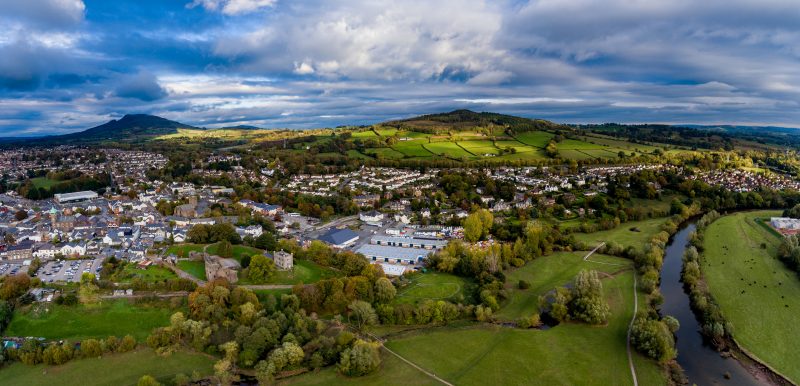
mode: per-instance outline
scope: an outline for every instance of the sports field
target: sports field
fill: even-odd
[[[44,365],[28,366],[18,362],[9,365],[0,370],[0,385],[50,386],[56,385],[63,386],[109,385],[135,386],[142,375],[151,375],[164,385],[171,385],[175,375],[181,373],[190,377],[194,370],[204,377],[213,373],[213,358],[205,354],[193,353],[179,351],[167,356],[160,356],[150,349],[141,348],[135,351],[119,354],[109,354],[99,358],[77,359],[60,366],[48,366]]]
[[[779,238],[757,223],[754,219],[780,215],[781,211],[758,211],[737,213],[723,217],[710,225],[705,232],[704,245],[705,249],[701,259],[701,266],[708,288],[721,309],[726,320],[733,324],[734,337],[747,350],[795,382],[800,382],[800,336],[796,332],[795,327],[800,308],[800,281],[795,273],[787,269],[777,257],[776,249],[779,244]]]
[[[398,303],[417,303],[426,300],[444,300],[453,299],[462,294],[467,280],[457,276],[443,273],[434,272],[417,274],[412,276],[409,285],[403,288],[397,293],[395,301]]]
[[[131,303],[127,300],[115,300],[105,301],[97,305],[85,305],[65,306],[53,304],[35,304],[22,309],[15,311],[12,321],[4,333],[8,336],[24,336],[43,337],[47,339],[66,339],[105,338],[111,335],[121,337],[128,334],[132,335],[140,341],[146,338],[155,327],[168,325],[170,315],[176,311],[165,307],[150,305],[141,306]]]

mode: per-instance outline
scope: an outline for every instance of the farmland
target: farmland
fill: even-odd
[[[777,258],[778,237],[755,222],[756,218],[780,215],[780,211],[759,211],[738,213],[723,217],[710,225],[705,232],[701,267],[710,292],[721,308],[725,319],[733,325],[733,335],[742,347],[794,381],[800,381],[800,353],[797,349],[800,345],[800,337],[793,330],[800,304],[800,281],[795,273],[789,270]]]

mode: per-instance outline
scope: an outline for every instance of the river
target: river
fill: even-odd
[[[699,386],[728,385],[762,385],[759,381],[752,375],[736,360],[723,358],[714,348],[704,343],[700,330],[700,326],[690,307],[689,295],[685,293],[681,280],[682,260],[683,253],[689,244],[689,234],[696,229],[693,221],[678,231],[672,238],[666,248],[661,278],[660,290],[664,298],[664,302],[660,308],[661,314],[674,316],[680,323],[676,343],[678,354],[677,361],[684,370],[690,385],[695,384]],[[725,379],[725,374],[729,375],[730,379]]]

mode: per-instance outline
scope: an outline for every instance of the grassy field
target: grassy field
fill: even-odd
[[[3,368],[0,372],[0,384],[7,385],[50,386],[54,385],[65,386],[99,385],[118,386],[136,385],[140,377],[144,375],[151,375],[163,384],[170,384],[177,374],[182,373],[190,376],[194,370],[205,376],[213,373],[213,359],[206,355],[202,354],[179,351],[168,356],[158,356],[152,350],[143,348],[132,352],[122,354],[106,355],[100,358],[74,360],[60,366],[47,366],[43,365],[29,366],[19,363],[14,363]]]
[[[483,140],[481,141],[466,141],[458,142],[459,147],[460,146],[469,152],[477,156],[482,156],[485,154],[499,154],[500,150],[496,147],[492,141]]]
[[[616,257],[597,254],[593,254],[587,262],[582,259],[588,252],[559,252],[533,260],[522,267],[506,273],[507,281],[506,288],[510,298],[496,314],[498,318],[512,321],[520,317],[538,313],[538,297],[556,287],[570,283],[577,273],[583,269],[593,269],[599,272],[613,273],[626,268],[632,267],[632,261]],[[519,290],[518,285],[519,280],[524,280],[530,283],[531,287],[526,290]]]
[[[166,255],[173,254],[179,257],[188,257],[190,252],[202,252],[205,245],[201,244],[177,244],[169,247],[166,252]]]
[[[398,303],[417,303],[429,299],[437,300],[444,299],[451,299],[463,293],[464,288],[467,283],[463,278],[453,275],[443,273],[431,272],[429,273],[422,273],[412,276],[411,281],[408,285],[398,292],[395,301]]]
[[[123,269],[121,282],[126,282],[131,281],[136,278],[149,282],[159,282],[165,280],[177,278],[177,274],[166,268],[158,266],[151,266],[146,269],[138,269],[135,264],[127,264]]]
[[[142,342],[149,334],[153,328],[168,325],[170,315],[175,311],[164,307],[134,305],[125,300],[105,301],[97,305],[89,305],[63,306],[52,304],[35,305],[16,311],[10,324],[5,332],[6,336],[28,336],[43,337],[47,339],[68,339],[103,338],[113,335],[121,337],[129,333]]]
[[[263,250],[255,248],[242,245],[232,245],[232,257],[237,261],[241,262],[242,258],[246,256],[250,256],[262,254]],[[218,244],[214,244],[207,247],[207,252],[212,255],[218,254]]]
[[[50,179],[46,177],[38,177],[31,179],[31,183],[32,183],[34,187],[39,188],[49,189],[51,187],[61,182],[61,181]]]
[[[363,377],[347,377],[338,373],[334,366],[328,367],[316,373],[312,372],[278,381],[275,385],[282,386],[344,385],[362,385],[369,386],[374,385],[378,386],[389,385],[442,386],[439,382],[434,380],[423,373],[385,351],[382,354],[382,363],[378,371]]]
[[[271,284],[293,284],[302,283],[307,284],[316,282],[322,279],[339,276],[337,272],[307,260],[300,260],[294,259],[294,266],[292,271],[277,271],[275,275],[267,282]]]
[[[469,158],[473,155],[460,147],[456,143],[450,142],[435,142],[422,145],[426,149],[432,153],[437,155],[455,158],[459,158],[464,157]]]
[[[557,148],[560,150],[574,149],[575,150],[600,149],[602,148],[602,146],[595,144],[578,140],[569,139],[565,139],[557,144]]]
[[[431,157],[433,154],[429,151],[423,147],[424,142],[418,141],[409,141],[407,142],[400,142],[393,147],[394,151],[398,152],[403,155],[411,157]]]
[[[734,336],[743,347],[795,382],[800,382],[800,336],[794,330],[800,306],[800,280],[778,260],[776,249],[780,239],[755,222],[756,218],[780,215],[780,211],[740,212],[724,217],[711,224],[705,233],[704,244],[705,249],[701,262],[702,270],[710,291],[722,310],[725,319],[733,324]]]
[[[531,132],[526,132],[515,135],[515,138],[520,142],[532,146],[540,148],[546,147],[549,142],[554,136],[554,134],[548,132],[536,131]]]
[[[665,217],[652,219],[622,223],[616,228],[609,230],[590,233],[574,233],[575,239],[586,243],[593,246],[602,242],[614,241],[626,247],[631,245],[641,251],[654,235],[661,231],[660,227],[666,221]],[[638,231],[630,230],[634,228],[638,229]]]
[[[203,261],[186,260],[182,260],[177,262],[177,267],[182,270],[197,278],[202,280],[206,280],[205,265]]]
[[[379,158],[394,159],[398,159],[402,158],[407,155],[391,148],[375,148],[373,149],[367,149],[364,151],[368,154],[375,156]]]
[[[563,324],[547,330],[527,330],[485,325],[428,329],[398,335],[389,339],[387,346],[420,366],[452,383],[459,385],[632,385],[626,352],[626,337],[627,325],[633,313],[632,270],[603,281],[605,295],[611,307],[611,317],[607,326],[590,326],[574,323]],[[637,373],[640,385],[662,385],[666,383],[658,365],[638,355],[634,354]]]

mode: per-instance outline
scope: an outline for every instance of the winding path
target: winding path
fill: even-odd
[[[636,316],[638,312],[638,302],[637,285],[636,272],[633,272],[633,276],[634,280],[633,282],[634,304],[634,310],[633,315],[628,327],[627,336],[626,347],[629,365],[631,373],[634,386],[638,386],[638,382],[634,365],[632,357],[631,346],[631,337],[632,329]]]

